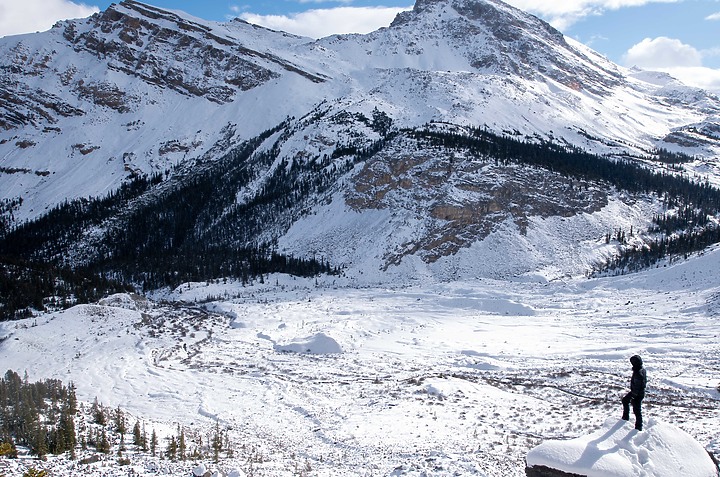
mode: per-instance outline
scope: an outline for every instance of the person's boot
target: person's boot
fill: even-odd
[[[623,414],[621,419],[627,421],[629,421],[629,415],[627,414]]]
[[[642,422],[636,422],[635,425],[635,429],[639,431],[641,431],[643,430],[643,426]]]

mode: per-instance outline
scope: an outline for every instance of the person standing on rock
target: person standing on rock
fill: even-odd
[[[642,359],[639,355],[635,355],[630,358],[633,369],[630,385],[630,392],[625,395],[622,400],[623,408],[622,420],[629,420],[629,408],[631,402],[635,419],[635,429],[642,431],[643,423],[641,409],[641,403],[645,396],[645,392],[647,381],[646,371],[643,367]]]

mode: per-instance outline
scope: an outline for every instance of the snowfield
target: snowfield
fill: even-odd
[[[596,279],[577,278],[549,281],[534,276],[505,280],[482,279],[391,288],[333,286],[334,277],[309,281],[277,275],[248,287],[229,282],[187,284],[156,297],[157,303],[125,295],[24,321],[0,324],[0,359],[4,366],[36,380],[49,377],[75,382],[79,399],[88,405],[96,398],[110,408],[120,407],[158,433],[162,450],[179,424],[206,438],[217,423],[228,431],[235,455],[232,459],[174,462],[127,451],[132,465],[120,467],[113,453],[98,463],[83,465],[54,457],[46,462],[0,460],[0,473],[19,476],[27,465],[51,469],[52,475],[189,475],[200,463],[211,471],[262,476],[309,475],[327,476],[434,475],[523,476],[527,452],[548,439],[565,440],[588,435],[621,416],[620,398],[629,385],[631,354],[641,354],[648,370],[649,392],[644,404],[646,419],[679,427],[716,455],[720,450],[717,424],[720,417],[720,344],[718,322],[720,314],[720,248],[699,256],[634,275]]]

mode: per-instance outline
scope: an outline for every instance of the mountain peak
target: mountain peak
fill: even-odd
[[[541,19],[498,0],[417,0],[413,10],[399,14],[389,28],[397,32],[404,32],[411,50],[419,52],[428,51],[440,42],[450,53],[463,55],[473,69],[481,73],[515,75],[534,80],[547,78],[578,90],[588,90],[600,95],[619,82],[621,76],[613,64],[601,62],[596,58],[590,59],[583,50],[574,46],[567,41],[562,33]]]

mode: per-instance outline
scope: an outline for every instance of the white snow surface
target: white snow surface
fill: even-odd
[[[408,286],[358,288],[333,282],[333,277],[305,280],[279,275],[247,287],[235,282],[190,283],[152,298],[173,300],[163,304],[120,294],[95,305],[85,305],[23,321],[0,323],[0,363],[32,379],[55,378],[75,382],[79,399],[87,405],[96,398],[108,408],[121,407],[159,433],[163,449],[179,424],[210,434],[216,422],[228,431],[236,451],[232,459],[173,462],[127,451],[137,476],[188,475],[202,463],[209,471],[273,477],[291,475],[292,469],[313,469],[309,475],[334,476],[404,475],[523,477],[527,452],[546,441],[576,442],[574,452],[597,455],[592,432],[613,427],[621,412],[620,398],[627,390],[631,373],[629,356],[642,354],[650,380],[644,407],[648,425],[646,445],[665,451],[642,453],[641,438],[620,428],[613,435],[644,459],[643,473],[618,475],[658,476],[670,465],[663,459],[680,436],[667,425],[679,428],[716,455],[720,452],[717,423],[720,418],[719,387],[720,248],[698,256],[633,275],[597,279],[569,278],[548,281],[535,274],[503,280],[483,279],[448,282],[427,281]],[[50,469],[53,476],[77,475],[77,463],[53,457],[46,462],[0,460],[0,472],[20,476],[29,465]],[[82,469],[84,476],[127,476],[112,456]],[[285,352],[281,346],[298,344],[297,352]],[[618,473],[637,462],[618,463]]]
[[[528,454],[527,461],[529,467],[544,466],[589,477],[633,477],[642,476],[665,477],[717,477],[718,470],[704,448],[688,434],[675,426],[652,419],[647,422],[643,431],[637,431],[631,422],[610,418],[596,431],[588,435],[567,441],[548,441],[531,450]]]
[[[569,217],[531,218],[524,236],[509,220],[487,238],[429,265],[414,255],[381,273],[384,253],[402,246],[425,226],[421,219],[387,210],[350,210],[339,193],[296,222],[279,242],[281,250],[300,256],[313,250],[336,265],[351,265],[345,276],[305,280],[276,274],[248,287],[233,281],[191,283],[144,298],[124,295],[19,322],[0,323],[0,364],[32,379],[55,378],[75,382],[80,400],[123,408],[158,431],[163,447],[178,424],[210,431],[217,422],[229,431],[237,456],[219,462],[169,462],[130,452],[131,468],[118,467],[113,457],[82,468],[82,476],[191,475],[196,469],[254,476],[316,475],[321,476],[524,476],[526,453],[548,439],[576,443],[583,454],[587,435],[614,425],[630,377],[629,355],[642,354],[650,377],[646,408],[649,442],[666,443],[666,425],[677,427],[717,455],[720,451],[717,427],[720,417],[720,306],[720,249],[633,275],[589,280],[580,277],[595,261],[614,252],[601,238],[610,229],[646,226],[655,204],[636,205],[615,195],[601,211]],[[154,85],[112,68],[88,51],[74,51],[63,38],[64,22],[49,32],[1,39],[0,52],[11,64],[43,74],[24,74],[25,90],[46,92],[85,113],[0,132],[0,165],[9,172],[0,174],[0,199],[24,198],[14,217],[22,222],[69,198],[104,195],[135,173],[161,172],[233,146],[292,116],[302,117],[319,106],[370,115],[375,107],[388,113],[398,127],[417,127],[431,120],[486,127],[493,131],[564,141],[601,154],[642,153],[659,146],[676,149],[661,139],[677,129],[717,122],[718,99],[661,75],[623,70],[569,39],[559,55],[585,71],[606,72],[618,80],[602,94],[544,77],[527,78],[470,67],[481,38],[448,38],[441,26],[461,19],[445,7],[424,18],[423,31],[400,25],[366,35],[348,35],[312,41],[235,22],[220,24],[186,17],[216,35],[326,78],[321,84],[287,72],[222,104]],[[340,133],[320,121],[298,132],[283,155],[331,152]],[[63,82],[114,85],[127,94],[129,110],[121,113],[91,104]],[[30,466],[48,468],[54,477],[78,476],[76,463],[52,458],[44,463],[0,460],[0,474],[21,475]],[[699,157],[685,169],[720,184],[716,143],[684,150]],[[650,453],[642,474],[667,468],[658,453]],[[640,454],[641,444],[632,436],[627,445]],[[262,59],[262,65],[280,72],[278,65]]]

